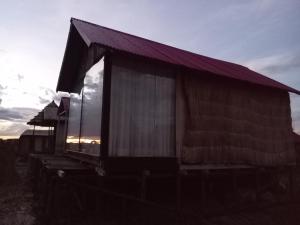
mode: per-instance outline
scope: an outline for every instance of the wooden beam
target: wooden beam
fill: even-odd
[[[103,85],[102,106],[101,130],[101,137],[100,158],[104,158],[108,157],[109,145],[109,127],[110,121],[109,123],[110,117],[110,103],[111,97],[110,99],[111,93],[111,80],[112,64],[112,60],[111,53],[112,52],[108,51],[105,53],[104,60],[104,72]]]

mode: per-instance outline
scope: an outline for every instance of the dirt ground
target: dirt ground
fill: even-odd
[[[18,175],[18,179],[12,184],[4,184],[0,185],[0,225],[35,225],[35,217],[33,213],[33,204],[34,202],[32,193],[29,186],[29,182],[26,177],[27,168],[27,164],[18,162],[16,164],[16,170]]]

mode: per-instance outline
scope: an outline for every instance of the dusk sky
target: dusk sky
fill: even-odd
[[[58,102],[60,96],[65,94],[56,94],[55,89],[62,61],[70,25],[70,18],[73,17],[140,36],[200,54],[241,64],[283,83],[300,90],[300,0],[294,0],[250,0],[174,1],[133,0],[121,1],[84,1],[74,0],[30,1],[2,0],[0,6],[0,138],[16,137],[30,127],[24,124],[30,119],[48,103],[54,99]],[[294,130],[300,133],[300,96],[291,93],[293,124]]]

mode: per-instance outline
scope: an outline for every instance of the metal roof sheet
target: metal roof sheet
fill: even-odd
[[[49,131],[47,130],[37,130],[27,129],[29,130],[25,130],[20,136],[20,137],[23,136],[29,136],[33,135],[38,136],[49,136]]]
[[[58,107],[54,101],[53,101],[46,106],[45,106],[43,110],[41,111],[28,122],[27,123],[28,125],[45,126],[54,126],[56,125],[57,117],[57,113]]]
[[[68,113],[70,104],[70,98],[68,97],[62,97],[58,108],[57,115],[64,114],[64,113]]]
[[[248,82],[280,89],[298,94],[300,94],[300,91],[285,85],[256,72],[251,70],[244,66],[200,55],[173,47],[146,39],[122,32],[94,24],[73,18],[71,18],[71,24],[75,27],[85,43],[89,46],[92,44],[97,44],[117,50],[122,51],[136,55],[159,60],[164,62],[189,68],[201,71],[205,71],[230,78]]]

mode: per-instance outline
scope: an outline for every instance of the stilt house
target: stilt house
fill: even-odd
[[[65,149],[69,155],[98,165],[105,171],[170,170],[181,168],[196,168],[206,165],[218,166],[229,165],[271,166],[295,164],[295,150],[292,129],[289,91],[300,95],[299,91],[264,76],[244,66],[200,55],[139,37],[76,19],[72,19],[64,57],[57,85],[57,91],[71,92],[66,143]]]

